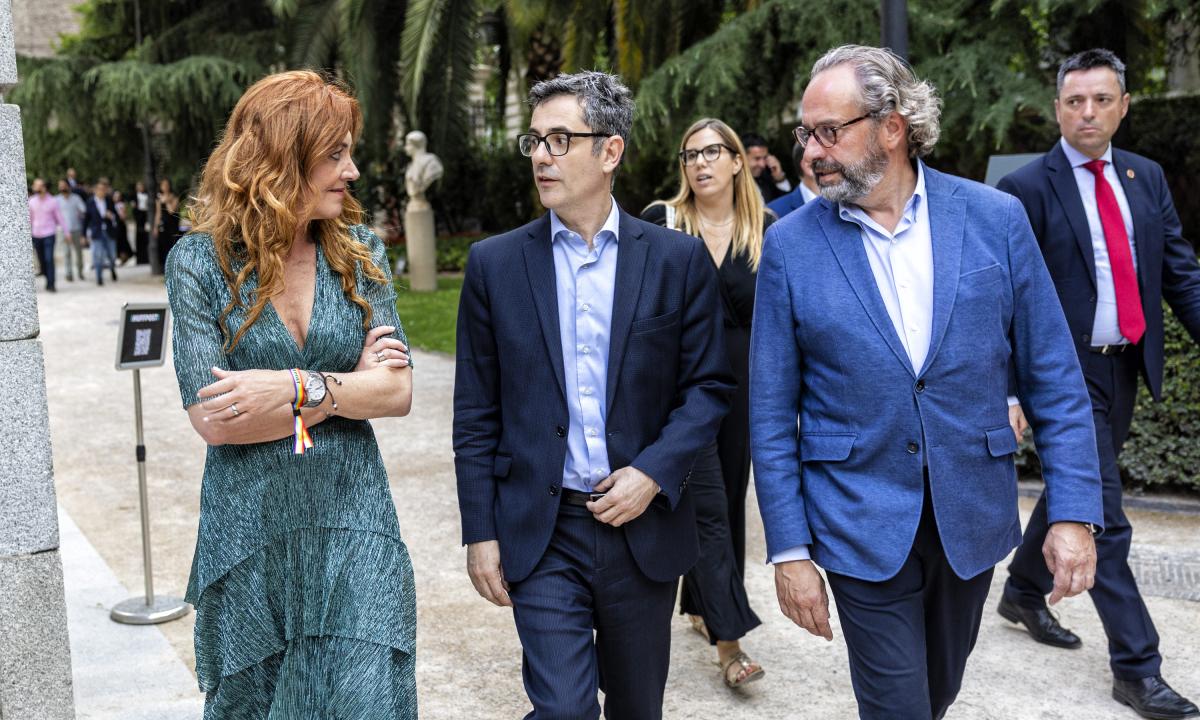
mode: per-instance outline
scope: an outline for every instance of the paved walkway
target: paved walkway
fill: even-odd
[[[123,595],[101,576],[109,572],[126,589],[142,587],[130,373],[113,370],[119,310],[123,302],[165,300],[164,286],[141,269],[122,270],[119,283],[61,283],[57,295],[39,294],[59,502],[81,531],[80,543],[72,543],[65,527],[62,553],[67,566],[91,569],[67,574],[72,634],[84,635],[78,616]],[[418,679],[422,715],[429,718],[512,719],[527,711],[519,676],[519,648],[509,613],[478,599],[467,578],[459,535],[450,435],[453,363],[449,357],[420,354],[416,371],[414,411],[410,417],[375,422],[405,538],[413,555],[419,600]],[[765,623],[751,634],[744,645],[767,668],[767,677],[743,693],[731,694],[721,684],[709,649],[676,617],[666,718],[854,718],[844,643],[835,619],[835,641],[827,644],[796,629],[776,609],[771,568],[752,561],[746,578],[751,601]],[[1039,646],[996,616],[993,607],[1003,573],[999,573],[960,698],[948,716],[953,720],[1119,719],[1136,717],[1110,700],[1104,635],[1088,597],[1063,602],[1062,621],[1085,639],[1081,651],[1060,651]],[[204,447],[182,412],[170,363],[166,367],[142,371],[156,590],[181,595],[194,548]],[[147,717],[145,708],[106,711],[105,704],[115,693],[141,699],[141,680],[162,666],[154,651],[129,650],[147,637],[147,628],[105,626],[117,642],[91,643],[73,636],[79,715],[90,718]],[[1160,630],[1167,679],[1179,690],[1200,699],[1200,604],[1179,596],[1146,599]],[[1132,510],[1139,557],[1167,559],[1158,566],[1167,586],[1194,581],[1172,568],[1195,568],[1200,517]],[[190,616],[157,628],[184,668],[193,667]],[[763,557],[762,531],[751,499],[748,557]],[[184,698],[195,690],[194,679],[168,672],[162,686]],[[165,720],[197,717],[192,710],[161,711],[153,716]],[[105,684],[86,674],[106,665],[112,669]],[[103,596],[81,592],[88,582],[109,588]],[[95,562],[77,562],[91,547],[99,554]],[[135,673],[118,669],[139,662],[145,665]],[[1022,498],[1025,513],[1033,501]]]

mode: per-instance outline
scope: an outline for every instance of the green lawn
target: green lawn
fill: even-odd
[[[410,291],[400,282],[396,283],[398,313],[410,342],[415,348],[453,354],[455,350],[455,337],[458,303],[463,281],[462,276],[438,276],[438,291],[431,293],[415,293]],[[415,362],[419,365],[419,357]]]

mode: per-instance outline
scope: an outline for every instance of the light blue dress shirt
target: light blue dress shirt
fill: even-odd
[[[916,166],[917,177],[914,192],[907,202],[894,231],[890,232],[878,224],[858,205],[839,203],[839,215],[842,220],[858,225],[866,254],[881,297],[898,336],[907,353],[915,373],[920,374],[928,354],[932,332],[933,298],[933,260],[932,239],[922,162],[918,160]],[[771,563],[777,563],[810,558],[810,549],[806,544],[772,554]]]
[[[552,244],[555,267],[559,324],[569,419],[568,442],[563,477],[563,488],[587,492],[610,474],[605,431],[607,370],[618,251],[619,209],[614,199],[611,210],[604,224],[594,238],[592,247],[577,233],[569,230],[552,210],[550,214]]]
[[[1096,280],[1096,308],[1091,339],[1092,346],[1129,343],[1120,333],[1112,271],[1108,248],[1099,213],[1095,189],[1095,175],[1083,165],[1092,160],[1074,148],[1063,138],[1060,143],[1065,155],[1072,168],[1087,219],[1095,262]],[[1136,273],[1138,265],[1131,211],[1119,177],[1112,163],[1112,148],[1111,143],[1101,157],[1106,163],[1102,172],[1112,189],[1121,212],[1130,246],[1133,265]]]

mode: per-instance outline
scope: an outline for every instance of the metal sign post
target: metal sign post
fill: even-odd
[[[169,310],[165,303],[128,303],[123,306],[116,369],[132,369],[134,393],[137,461],[145,591],[144,596],[131,598],[118,604],[111,610],[110,617],[115,621],[128,624],[157,624],[178,618],[188,613],[191,605],[176,597],[154,595],[153,583],[148,498],[145,464],[146,456],[144,441],[140,368],[161,366],[165,359],[164,349]]]

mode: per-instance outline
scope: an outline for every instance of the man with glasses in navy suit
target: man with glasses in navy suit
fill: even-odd
[[[1161,399],[1164,347],[1162,303],[1165,299],[1190,335],[1200,343],[1200,268],[1191,245],[1181,236],[1181,226],[1161,167],[1149,159],[1113,147],[1111,141],[1129,107],[1124,63],[1109,50],[1093,49],[1068,57],[1059,68],[1055,109],[1062,137],[1047,154],[1002,179],[997,187],[1018,197],[1026,210],[1060,299],[1089,390],[1103,483],[1104,533],[1096,538],[1098,557],[1096,580],[1090,594],[1108,636],[1113,698],[1147,718],[1169,720],[1200,716],[1200,710],[1162,680],[1158,636],[1128,563],[1132,528],[1122,508],[1122,484],[1117,460],[1130,429],[1140,373],[1155,400]],[[1047,530],[1046,497],[1042,495],[1013,560],[998,612],[1007,619],[1024,625],[1036,641],[1060,648],[1079,648],[1083,643],[1077,635],[1062,627],[1046,607],[1044,597],[1052,585],[1039,553]],[[1023,416],[1016,410],[1014,430],[1022,430]]]
[[[511,607],[523,650],[522,676],[534,719],[598,717],[597,689],[605,692],[604,713],[610,719],[649,720],[660,718],[669,660],[670,624],[678,579],[697,557],[696,520],[687,483],[695,456],[715,439],[734,381],[726,359],[716,274],[700,241],[627,215],[610,194],[632,124],[633,103],[630,91],[610,74],[586,72],[541,82],[531,90],[532,117],[529,132],[519,137],[519,150],[531,160],[534,181],[547,214],[526,226],[475,244],[468,258],[458,318],[454,424],[455,463],[469,576],[478,592],[494,604]]]

